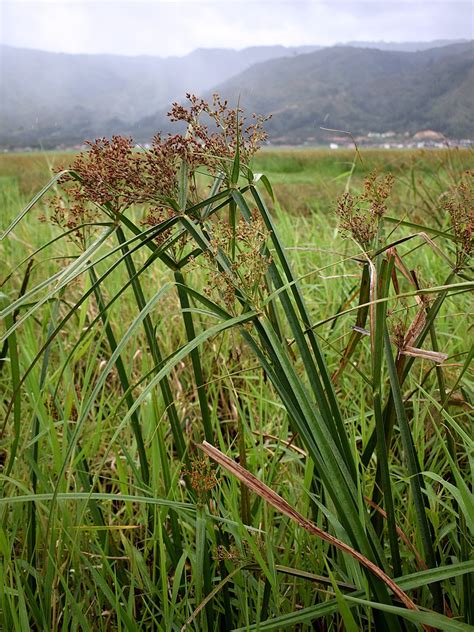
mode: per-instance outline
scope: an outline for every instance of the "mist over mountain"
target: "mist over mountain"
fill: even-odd
[[[240,97],[246,110],[274,115],[268,126],[270,137],[275,141],[295,143],[318,137],[319,126],[344,127],[355,133],[390,129],[409,130],[429,127],[455,137],[474,137],[474,128],[469,102],[472,98],[473,74],[472,43],[447,44],[443,41],[429,43],[353,43],[349,46],[325,48],[314,46],[288,48],[281,46],[252,47],[240,51],[223,49],[199,49],[183,57],[169,57],[97,55],[71,55],[0,46],[0,147],[50,147],[80,144],[83,140],[114,133],[129,134],[144,142],[160,129],[167,128],[166,113],[172,101],[181,100],[186,91],[209,96],[215,89],[225,98],[235,101]]]
[[[198,49],[183,57],[170,57],[99,55],[75,55],[22,49],[0,45],[0,144],[42,144],[49,147],[59,143],[76,143],[88,138],[116,133],[125,133],[139,119],[171,105],[172,101],[183,97],[186,92],[201,93],[257,63],[278,57],[311,52],[319,47],[286,48],[281,46],[247,48],[241,51],[222,49]]]

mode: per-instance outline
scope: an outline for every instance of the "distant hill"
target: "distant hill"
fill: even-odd
[[[474,138],[474,50],[471,43],[453,45],[412,53],[363,48],[333,47],[297,57],[268,61],[254,66],[217,87],[217,91],[234,103],[240,97],[240,102],[247,111],[274,115],[266,126],[273,141],[295,143],[326,137],[319,127],[347,130],[355,134],[386,131],[413,132],[422,129],[433,129],[453,138]]]
[[[320,126],[348,129],[357,134],[372,131],[414,131],[431,127],[452,137],[474,137],[474,125],[471,106],[473,94],[473,49],[470,41],[443,46],[444,42],[434,42],[433,47],[425,50],[426,43],[391,44],[378,42],[362,49],[360,41],[350,46],[285,48],[281,46],[248,48],[241,51],[221,49],[200,49],[184,57],[124,57],[109,55],[67,55],[0,46],[0,147],[75,145],[86,139],[114,133],[131,134],[140,141],[146,141],[158,130],[167,127],[165,115],[172,101],[181,99],[186,92],[209,95],[215,90],[235,103],[239,97],[245,110],[274,115],[268,126],[271,138],[277,142],[297,143],[321,137]],[[419,51],[381,50],[373,46],[412,49]]]
[[[201,93],[257,63],[280,57],[311,52],[320,47],[312,46],[289,48],[281,46],[267,46],[246,48],[240,51],[224,49],[198,49],[183,57],[171,57],[99,55],[75,55],[46,52],[0,45],[0,145],[14,144],[20,145],[41,143],[45,146],[53,146],[59,143],[76,143],[88,138],[115,133],[126,133],[134,122],[163,108],[169,108],[172,102],[188,92]]]
[[[461,43],[468,44],[469,40],[451,40],[442,39],[425,42],[390,42],[380,41],[376,42],[358,41],[354,41],[338,44],[338,46],[347,46],[361,48],[374,48],[387,51],[410,52],[417,52],[435,48],[447,46],[453,44],[457,44]]]

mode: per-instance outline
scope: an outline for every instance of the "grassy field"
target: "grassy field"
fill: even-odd
[[[131,205],[119,221],[104,213],[94,215],[90,226],[69,231],[54,224],[50,200],[62,188],[56,183],[0,243],[3,344],[0,360],[0,628],[6,630],[164,630],[344,630],[469,629],[474,622],[472,598],[474,512],[472,496],[472,356],[470,315],[473,274],[466,256],[472,236],[460,214],[468,197],[461,185],[473,179],[474,155],[466,151],[345,151],[263,149],[253,160],[252,169],[269,177],[275,197],[261,179],[254,189],[241,178],[205,207],[190,207],[189,217],[174,216],[167,232],[144,222],[143,205]],[[0,227],[2,232],[51,177],[53,168],[72,163],[73,154],[0,155]],[[370,191],[365,179],[372,171],[395,177],[382,220],[367,204],[382,204],[383,193]],[[341,197],[349,192],[365,214],[363,230],[371,232],[370,245],[357,243],[358,215],[341,215]],[[251,474],[280,496],[260,487]]]

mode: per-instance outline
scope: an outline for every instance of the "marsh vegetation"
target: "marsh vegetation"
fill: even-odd
[[[150,151],[138,152],[124,139],[95,142],[86,155],[8,155],[0,156],[2,337],[1,376],[0,616],[4,630],[346,630],[465,629],[473,623],[471,558],[474,514],[471,484],[472,345],[469,318],[471,283],[473,153],[456,150],[430,152],[262,151],[254,156],[262,131],[258,119],[251,128],[237,112],[195,101],[173,114],[191,125],[188,135],[156,139]],[[57,173],[33,203],[27,203],[51,178],[51,167]],[[201,121],[208,114],[217,126],[209,131]]]

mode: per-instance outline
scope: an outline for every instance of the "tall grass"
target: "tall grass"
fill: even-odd
[[[268,178],[252,171],[253,130],[244,131],[240,112],[207,108],[194,101],[183,117],[194,128],[171,148],[159,138],[150,153],[128,152],[126,143],[96,144],[63,175],[53,179],[2,234],[8,267],[2,278],[2,456],[0,608],[5,630],[139,630],[425,629],[462,630],[474,622],[471,602],[473,513],[470,464],[473,446],[469,428],[471,351],[467,344],[468,291],[472,289],[468,214],[469,175],[463,162],[445,153],[442,172],[425,187],[414,171],[401,208],[391,210],[390,180],[369,176],[364,187],[339,200],[340,225],[348,238],[344,243],[334,233],[335,220],[320,214],[296,217],[279,205]],[[39,225],[32,212],[53,189],[59,197]],[[198,126],[206,113],[223,128],[217,135]],[[26,242],[36,230],[42,234],[34,246]],[[366,165],[357,161],[356,171],[368,175]]]

